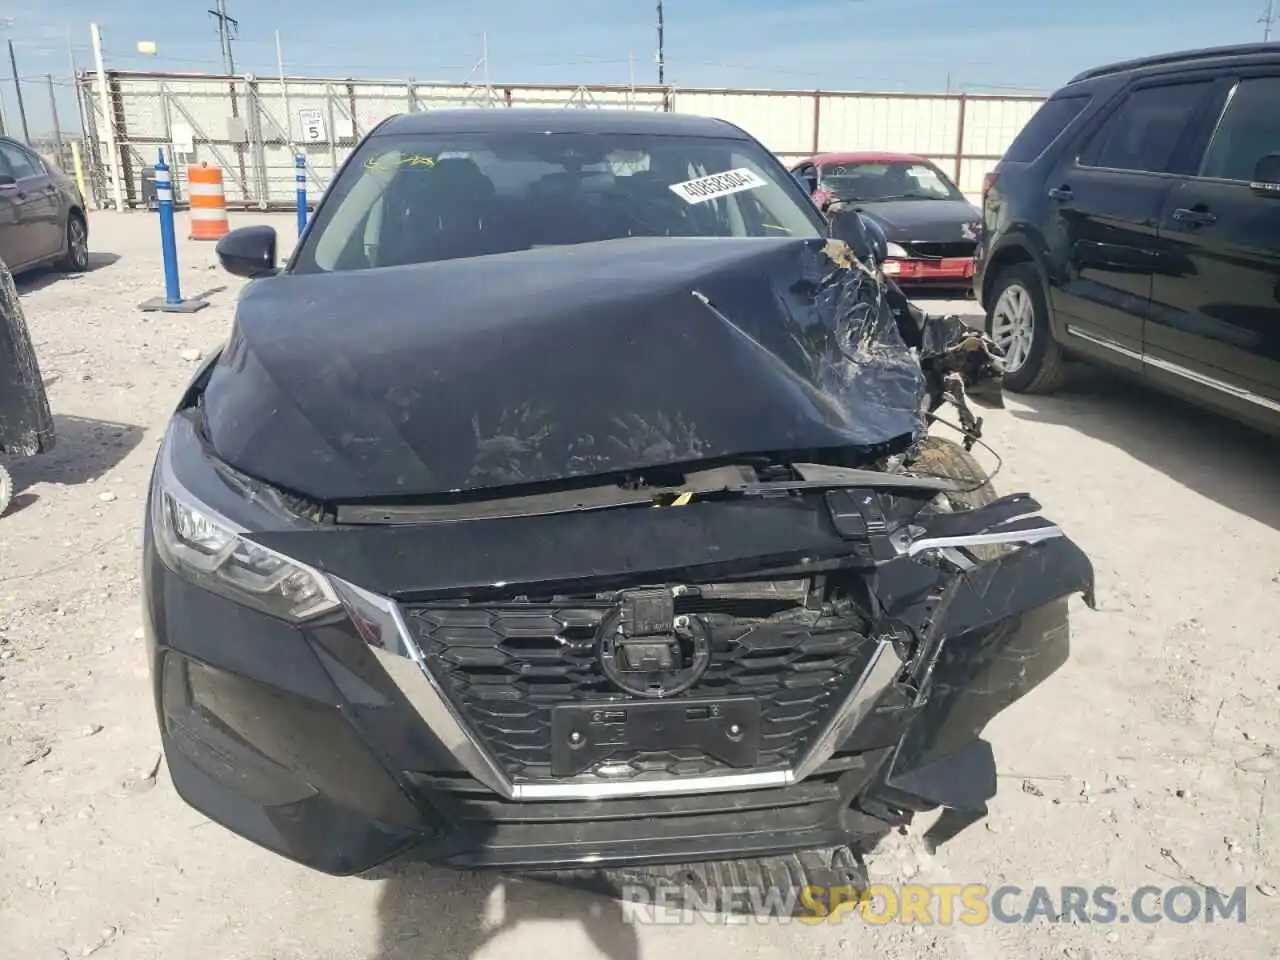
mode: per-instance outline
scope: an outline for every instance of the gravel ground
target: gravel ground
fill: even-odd
[[[138,622],[138,551],[145,484],[160,433],[199,352],[214,349],[227,332],[239,281],[216,270],[211,245],[181,241],[183,292],[208,295],[211,307],[194,315],[141,314],[136,305],[163,292],[156,223],[149,215],[98,213],[92,223],[93,270],[84,276],[35,275],[18,282],[57,420],[60,444],[49,456],[11,463],[19,493],[0,529],[0,958],[353,958],[521,958],[553,952],[561,958],[757,957],[1108,958],[1274,957],[1280,938],[1280,796],[1276,791],[1280,672],[1280,450],[1241,429],[1095,374],[1054,398],[1011,398],[1007,410],[988,414],[988,441],[1005,461],[996,483],[1001,491],[1031,490],[1095,559],[1101,610],[1076,607],[1071,663],[990,727],[1003,779],[989,819],[929,856],[913,831],[871,858],[873,880],[1134,888],[1147,884],[1248,887],[1247,923],[870,925],[855,917],[841,924],[643,926],[623,923],[617,903],[529,882],[416,868],[386,869],[373,878],[335,879],[306,871],[230,835],[178,801],[161,762]],[[290,217],[274,219],[284,238],[293,236]],[[973,314],[973,302],[944,305]]]

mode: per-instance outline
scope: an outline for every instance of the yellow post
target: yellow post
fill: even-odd
[[[75,178],[82,198],[87,204],[87,193],[85,183],[79,142],[75,140],[71,140],[71,146]]]

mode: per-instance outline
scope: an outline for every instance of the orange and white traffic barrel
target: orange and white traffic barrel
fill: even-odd
[[[219,240],[229,232],[222,173],[221,168],[202,163],[197,166],[189,166],[187,173],[187,191],[190,203],[190,238],[198,240]]]

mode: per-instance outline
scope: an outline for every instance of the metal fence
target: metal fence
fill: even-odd
[[[34,151],[63,171],[69,174],[74,174],[74,161],[72,149],[72,142],[80,143],[83,150],[83,145],[80,137],[69,134],[61,134],[53,136],[37,137],[31,139],[28,144]]]
[[[516,84],[491,86],[317,78],[220,77],[200,74],[111,71],[106,74],[107,109],[111,116],[123,206],[142,205],[144,171],[154,164],[159,147],[171,158],[178,200],[184,195],[186,165],[204,162],[222,167],[228,206],[270,209],[294,206],[294,155],[305,154],[311,187],[318,196],[362,136],[386,116],[410,111],[464,107],[606,108],[680,112],[722,118],[749,131],[784,161],[834,150],[893,150],[929,157],[954,176],[963,192],[976,195],[983,178],[1042,101],[1038,97],[959,94],[907,94],[782,90],[702,89],[662,86]],[[115,188],[97,76],[84,73],[77,82],[85,124],[87,177],[98,206],[113,205]]]

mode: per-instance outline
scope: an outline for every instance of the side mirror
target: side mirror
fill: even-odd
[[[1280,153],[1274,153],[1262,157],[1255,166],[1252,185],[1256,191],[1280,197]]]
[[[888,243],[882,228],[874,221],[863,215],[862,211],[858,211],[857,216],[868,238],[871,247],[873,260],[878,265],[883,264],[888,258]]]
[[[237,276],[253,279],[273,275],[276,271],[277,236],[273,226],[255,225],[232,230],[218,241],[215,251],[221,265],[227,272]]]
[[[878,267],[887,260],[888,250],[887,241],[883,232],[876,222],[864,216],[859,209],[845,205],[834,205],[828,214],[828,237],[846,242],[857,259],[870,266]]]
[[[17,181],[12,175],[6,174],[0,174],[0,188],[12,187],[16,186]]]

